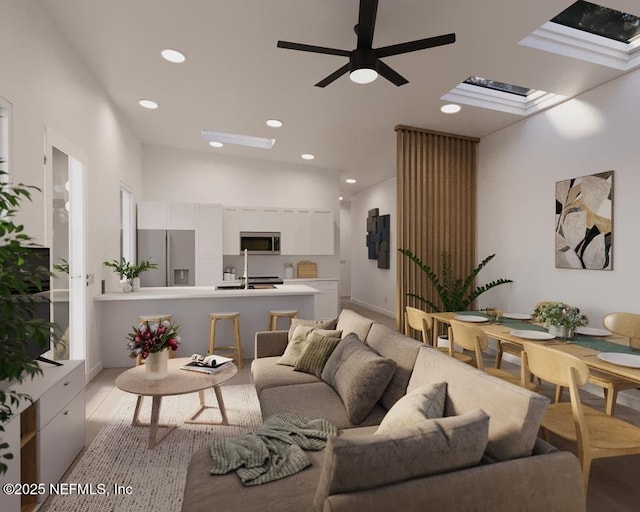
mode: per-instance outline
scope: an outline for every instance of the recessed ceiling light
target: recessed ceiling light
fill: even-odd
[[[461,106],[456,104],[447,104],[442,106],[440,110],[444,113],[447,114],[452,114],[457,113],[461,110]]]
[[[166,60],[173,63],[182,63],[186,60],[186,56],[182,53],[174,49],[165,49],[161,51],[162,57]]]
[[[352,178],[347,178],[345,181],[346,183],[350,184],[354,184],[358,181],[356,179]]]
[[[204,139],[208,141],[215,141],[230,144],[265,149],[271,149],[275,143],[276,139],[272,138],[267,138],[220,132],[211,131],[211,130],[202,129],[201,134]]]
[[[223,147],[223,143],[222,143],[218,141],[210,141],[209,144],[210,146],[215,148],[219,148]]]
[[[302,154],[301,157],[302,159],[309,160],[313,160],[315,158],[314,155],[310,154]]]
[[[343,196],[339,196],[339,201],[343,201]]]
[[[279,120],[275,119],[270,119],[266,121],[266,123],[269,127],[278,128],[283,126],[283,122]]]
[[[152,100],[146,99],[142,99],[138,102],[141,107],[148,109],[156,109],[160,106],[159,105],[158,103]]]

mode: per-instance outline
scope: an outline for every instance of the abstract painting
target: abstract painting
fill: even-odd
[[[368,210],[366,243],[368,250],[368,259],[378,259],[378,268],[385,269],[390,269],[390,214],[379,216],[379,208]]]
[[[555,268],[589,269],[598,270],[612,270],[613,266],[612,256],[613,244],[613,188],[614,170],[605,172],[556,182],[555,223]]]

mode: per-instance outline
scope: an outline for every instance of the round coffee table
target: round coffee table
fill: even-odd
[[[219,386],[234,377],[237,373],[237,367],[232,362],[221,367],[212,373],[182,370],[180,367],[190,362],[192,358],[175,358],[168,361],[168,376],[161,380],[149,380],[145,378],[145,370],[144,365],[134,367],[120,374],[115,381],[116,386],[123,391],[138,395],[132,425],[149,427],[149,433],[148,448],[152,449],[176,428],[176,424],[159,424],[159,416],[162,397],[166,396],[186,394],[195,392],[199,392],[200,406],[197,411],[187,418],[183,423],[221,425],[228,425],[228,420],[221,391]],[[213,388],[222,418],[222,422],[201,421],[196,418],[206,409],[214,407],[205,404],[204,390],[208,388]],[[151,418],[149,423],[143,423],[138,419],[143,396],[152,396]],[[158,438],[158,427],[166,428],[164,432]]]

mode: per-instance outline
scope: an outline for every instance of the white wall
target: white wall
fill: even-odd
[[[117,256],[119,240],[119,183],[124,180],[137,192],[141,184],[141,147],[136,137],[99,85],[61,34],[34,1],[0,0],[0,95],[12,103],[12,180],[44,187],[43,146],[45,127],[49,127],[87,155],[86,184],[87,272],[95,274],[95,283],[87,289],[88,346],[86,367],[92,376],[100,369],[102,355],[97,340],[92,296],[100,292],[100,280],[106,277],[107,271],[102,265],[103,261]],[[45,233],[45,207],[42,193],[35,193],[32,202],[22,207],[18,220],[25,224],[26,232],[42,243]]]
[[[256,256],[251,259],[249,273],[253,275],[283,275],[285,262],[292,262],[295,268],[299,260],[310,259],[318,263],[318,277],[339,277],[340,216],[339,193],[339,171],[260,160],[236,157],[150,145],[144,145],[144,194],[141,200],[205,203],[216,203],[231,206],[261,206],[265,207],[330,209],[333,213],[335,229],[335,252],[333,256],[319,256],[294,258],[285,256]],[[224,264],[241,268],[242,257],[225,256]]]
[[[551,109],[482,139],[479,146],[478,197],[478,258],[497,252],[496,258],[480,275],[480,283],[499,277],[510,277],[516,283],[499,287],[479,298],[481,307],[490,304],[513,311],[530,312],[538,300],[561,300],[579,307],[589,316],[590,325],[600,327],[604,314],[614,311],[640,312],[637,288],[640,277],[638,258],[640,247],[637,223],[640,218],[640,183],[637,120],[640,109],[640,71],[635,71]],[[613,271],[554,269],[554,216],[555,182],[570,178],[586,175],[614,169]]]
[[[340,207],[340,274],[339,293],[340,297],[351,297],[351,249],[352,233],[351,210],[351,201],[342,201]]]
[[[393,177],[363,191],[352,197],[351,206],[351,297],[354,302],[366,306],[379,312],[395,318],[396,298],[396,269],[397,237],[395,231],[397,225],[396,200],[396,178]],[[366,244],[366,221],[369,209],[378,208],[380,215],[390,214],[391,231],[390,254],[390,269],[377,269],[377,260],[369,260]]]

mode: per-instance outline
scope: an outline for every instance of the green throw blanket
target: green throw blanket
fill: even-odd
[[[337,429],[325,419],[310,419],[294,414],[275,414],[265,420],[262,426],[255,431],[236,438],[214,439],[211,445],[212,465],[211,474],[226,474],[234,469],[244,486],[256,485],[287,477],[302,470],[311,464],[303,450],[319,450],[325,447],[328,437],[337,433]]]

